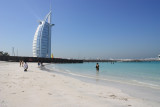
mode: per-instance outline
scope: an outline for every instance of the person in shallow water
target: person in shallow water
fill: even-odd
[[[99,64],[97,62],[96,67],[96,69],[99,70]]]

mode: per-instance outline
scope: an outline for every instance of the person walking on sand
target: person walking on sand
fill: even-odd
[[[27,71],[28,67],[28,65],[26,61],[23,66],[24,67],[24,71]]]

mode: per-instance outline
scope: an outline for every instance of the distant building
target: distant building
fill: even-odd
[[[158,55],[158,59],[160,60],[160,55]]]
[[[38,57],[51,58],[51,27],[55,24],[51,24],[51,11],[50,11],[45,18],[44,21],[40,21],[34,36],[33,45],[33,57]]]

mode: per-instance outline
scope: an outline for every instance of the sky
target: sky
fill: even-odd
[[[146,58],[152,58],[157,57],[160,52],[160,0],[0,0],[0,51],[8,52],[12,56],[12,47],[14,47],[15,55],[22,56],[32,56],[32,46],[34,35],[39,23],[37,22],[40,20],[44,20],[45,16],[49,13],[50,7],[50,2],[52,7],[52,23],[56,25],[52,27],[52,41],[51,46],[54,57],[59,58],[85,58],[98,59],[96,58],[105,59],[118,59],[125,58],[129,59]]]

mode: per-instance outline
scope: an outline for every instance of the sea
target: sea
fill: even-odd
[[[50,72],[54,72],[59,73],[79,79],[86,82],[92,82],[92,83],[116,87],[127,93],[131,95],[140,97],[158,102],[159,102],[160,96],[160,62],[156,61],[152,61],[154,62],[113,62],[115,63],[107,62],[99,62],[99,70],[96,69],[96,63],[98,62],[92,62],[86,63],[88,62],[83,63],[69,64],[52,64],[46,65],[46,68],[50,70]]]

